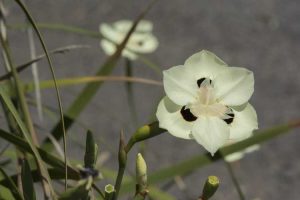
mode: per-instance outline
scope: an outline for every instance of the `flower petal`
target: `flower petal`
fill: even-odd
[[[129,31],[133,24],[133,21],[127,20],[120,20],[116,22],[113,25],[116,30],[119,31],[126,33]],[[152,22],[145,20],[141,20],[138,24],[135,30],[137,32],[151,32],[153,28],[153,26]]]
[[[244,151],[240,151],[238,152],[237,152],[230,154],[226,156],[225,157],[224,159],[228,162],[234,162],[239,160],[243,158],[245,154],[245,153]]]
[[[195,140],[200,144],[213,155],[219,148],[225,145],[229,138],[229,128],[227,124],[224,121],[217,117],[199,117],[194,124],[192,132],[192,134]]]
[[[107,40],[103,39],[104,40],[101,40],[100,44],[102,48],[105,52],[108,55],[112,55],[116,50],[116,46],[111,42]],[[125,49],[122,52],[122,54],[123,56],[128,58],[132,60],[133,60],[137,59],[137,55],[134,53]]]
[[[206,50],[202,50],[202,51],[195,54],[189,57],[185,62],[184,66],[185,66],[190,70],[194,72],[195,80],[197,80],[201,78],[210,78],[212,81],[216,75],[227,67],[226,63],[225,63],[213,53]]]
[[[111,25],[104,23],[102,24],[100,24],[99,28],[100,32],[103,36],[105,38],[118,44],[122,42],[122,41],[125,37],[126,34],[116,31]]]
[[[185,139],[191,139],[191,136],[190,138],[193,123],[192,122],[188,122],[184,120],[180,112],[181,106],[177,105],[173,102],[166,96],[160,101],[156,114],[157,120],[158,118],[160,128],[166,129],[171,134],[176,137],[182,138]]]
[[[188,72],[184,66],[176,66],[164,71],[163,72],[163,83],[165,91],[168,97],[174,102],[179,105],[184,106],[190,103],[195,101],[197,94],[198,87],[197,86],[197,82],[191,78],[192,75]]]
[[[156,50],[158,46],[158,42],[157,38],[150,33],[135,33],[137,32],[133,33],[128,42],[126,46],[126,48],[127,48],[135,52],[142,53],[150,53]]]
[[[244,110],[240,111],[237,111],[233,109],[234,117],[233,121],[230,125],[230,140],[239,141],[247,138],[252,135],[253,131],[254,130],[258,128],[258,125],[256,112],[252,106],[248,103]]]
[[[245,103],[249,100],[253,93],[254,89],[254,80],[253,73],[250,71],[244,68],[233,67],[229,67],[217,75],[214,81],[214,85],[216,97],[220,100],[219,101],[226,105],[231,106],[237,106],[241,105]]]

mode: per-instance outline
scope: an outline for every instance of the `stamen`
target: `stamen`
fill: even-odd
[[[186,121],[191,122],[197,120],[197,116],[196,118],[191,112],[190,109],[186,109],[186,108],[187,107],[183,106],[180,112],[182,116]]]

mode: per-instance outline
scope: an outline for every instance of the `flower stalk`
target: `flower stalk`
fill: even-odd
[[[116,189],[114,196],[113,195],[113,200],[116,200],[118,198],[118,194],[120,190],[123,177],[126,166],[127,160],[127,152],[125,150],[125,140],[123,130],[120,135],[119,150],[118,156],[119,166],[117,178],[115,184],[115,191]]]

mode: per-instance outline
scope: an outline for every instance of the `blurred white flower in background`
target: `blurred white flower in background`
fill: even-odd
[[[134,60],[138,58],[138,54],[144,54],[153,52],[157,49],[158,45],[158,41],[156,37],[152,34],[153,24],[149,21],[141,20],[138,24],[135,30],[132,34],[127,43],[125,48],[122,53],[122,56]],[[100,43],[101,47],[102,47],[106,54],[111,55],[116,51],[116,44],[120,44],[123,41],[130,29],[134,22],[127,20],[121,20],[110,24],[105,23],[101,24],[99,28],[103,38]]]
[[[234,162],[239,160],[243,158],[246,154],[250,154],[251,153],[259,150],[260,149],[260,145],[256,144],[256,145],[249,146],[249,147],[244,149],[244,150],[233,153],[226,156],[225,157],[224,159],[228,162]]]
[[[252,135],[253,130],[258,128],[256,111],[248,102],[254,91],[254,78],[252,72],[244,68],[234,67],[230,67],[214,54],[204,50],[189,57],[183,65],[173,67],[163,72],[163,82],[166,95],[159,104],[156,115],[158,119],[160,127],[166,129],[172,135],[185,139],[194,139],[213,155],[219,148],[229,143],[240,141]]]

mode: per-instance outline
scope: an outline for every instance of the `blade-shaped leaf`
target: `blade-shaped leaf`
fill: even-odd
[[[27,160],[25,159],[24,158],[22,165],[21,175],[22,181],[23,192],[25,200],[34,200],[36,199],[36,195],[35,194],[33,181],[31,173],[31,170]]]
[[[7,94],[5,90],[7,88],[0,87],[0,93],[1,99],[13,116],[17,123],[20,128],[21,132],[22,132],[23,136],[28,144],[40,169],[42,174],[46,177],[43,177],[46,179],[49,184],[49,188],[53,196],[55,195],[54,191],[52,187],[50,178],[48,173],[47,170],[42,162],[42,160],[38,151],[32,141],[29,135],[28,131],[26,127],[13,104],[11,101],[10,97]]]
[[[12,194],[16,200],[24,200],[24,199],[21,194],[21,192],[20,192],[15,184],[10,177],[10,176],[7,175],[5,171],[1,168],[0,167],[0,171],[5,178],[8,182],[8,186]]]
[[[15,145],[22,150],[29,153],[33,154],[33,151],[31,147],[28,143],[27,141],[26,141],[22,138],[0,129],[0,138],[1,138]],[[56,168],[60,169],[64,169],[64,162],[57,157],[40,148],[36,148],[39,153],[40,157],[41,158],[39,159],[44,161],[48,164]],[[79,171],[74,168],[70,165],[68,165],[68,169],[69,173],[70,173],[75,176],[75,175],[79,178],[80,176]]]
[[[58,199],[61,200],[75,200],[73,199],[82,200],[88,200],[88,196],[89,190],[88,184],[90,184],[88,180],[87,180],[83,182],[78,184],[77,186],[69,189],[61,195]]]

